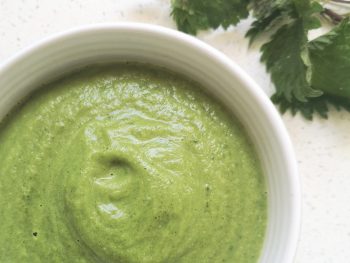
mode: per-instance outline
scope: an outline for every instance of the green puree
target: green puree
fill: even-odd
[[[197,84],[157,68],[144,65],[122,64],[110,66],[101,66],[85,69],[47,86],[34,93],[0,125],[0,263],[52,262],[175,263],[257,262],[263,242],[266,223],[267,205],[264,181],[257,157],[242,127],[215,101],[201,91]]]

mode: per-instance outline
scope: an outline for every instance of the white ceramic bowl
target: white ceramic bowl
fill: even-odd
[[[289,137],[278,113],[268,98],[252,79],[233,62],[217,50],[191,36],[172,30],[157,26],[131,23],[121,24],[101,24],[74,29],[46,39],[22,51],[0,66],[0,119],[4,117],[14,105],[34,89],[40,85],[84,65],[100,62],[125,61],[134,61],[145,62],[163,66],[172,70],[183,74],[197,81],[231,110],[239,119],[245,127],[257,148],[266,177],[268,192],[268,224],[264,246],[259,263],[288,263],[293,261],[299,233],[300,217],[300,187],[295,158]]]

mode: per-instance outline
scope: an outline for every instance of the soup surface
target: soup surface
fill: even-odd
[[[258,159],[244,129],[218,102],[203,92],[197,84],[178,75],[151,66],[134,64],[121,64],[87,68],[37,90],[10,114],[0,126],[0,263],[12,262],[31,263],[41,262],[172,263],[212,263],[221,262],[256,263],[262,247],[266,225],[267,203],[265,184]]]

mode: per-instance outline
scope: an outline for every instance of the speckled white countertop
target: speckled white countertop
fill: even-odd
[[[350,113],[332,111],[328,120],[316,118],[313,122],[306,121],[299,116],[293,117],[288,114],[284,115],[283,119],[293,141],[299,165],[303,196],[302,227],[298,251],[295,262],[300,263],[350,263]],[[65,30],[75,26],[104,22],[133,21],[150,23],[175,28],[175,25],[169,15],[170,9],[170,0],[12,0],[0,0],[0,62],[27,46],[53,33]],[[249,49],[244,35],[250,21],[244,21],[237,26],[226,31],[205,32],[200,34],[199,38],[225,53],[251,75],[264,91],[270,96],[273,92],[273,87],[264,67],[259,61],[259,45],[255,44]]]

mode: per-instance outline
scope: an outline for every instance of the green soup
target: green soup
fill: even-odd
[[[158,263],[214,263],[218,262],[257,263],[264,238],[267,211],[266,190],[258,159],[250,142],[240,124],[220,105],[194,83],[181,77],[158,68],[134,64],[122,64],[88,68],[36,91],[3,122],[0,129],[0,263],[70,262]]]

